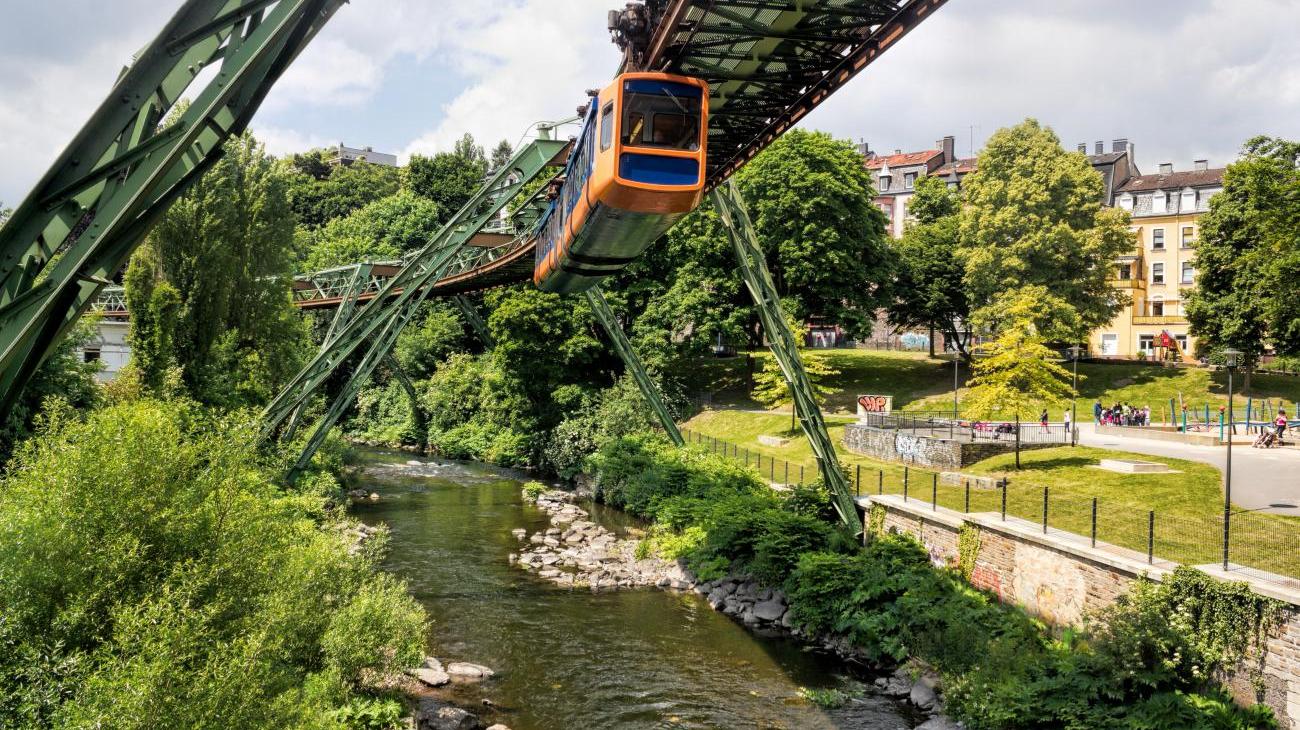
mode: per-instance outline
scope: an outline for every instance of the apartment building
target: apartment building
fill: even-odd
[[[1190,171],[1175,171],[1172,163],[1161,164],[1157,175],[1136,175],[1115,189],[1113,204],[1130,213],[1137,240],[1135,250],[1117,260],[1113,285],[1131,295],[1132,302],[1108,325],[1090,334],[1090,350],[1093,356],[1194,361],[1195,341],[1191,336],[1184,308],[1185,294],[1196,285],[1195,248],[1199,229],[1198,220],[1208,209],[1209,198],[1222,190],[1224,168],[1210,168],[1207,160],[1197,160]]]

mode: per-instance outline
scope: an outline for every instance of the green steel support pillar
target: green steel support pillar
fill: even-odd
[[[495,345],[489,329],[482,317],[471,301],[465,295],[456,295],[452,299],[486,349],[492,349]]]
[[[332,373],[356,351],[364,346],[369,348],[366,360],[379,360],[370,356],[382,345],[386,331],[395,339],[408,317],[408,305],[422,300],[428,287],[441,279],[458,254],[477,231],[496,217],[524,186],[541,174],[567,148],[567,141],[535,140],[518,151],[506,165],[502,166],[452,219],[360,310],[352,320],[341,327],[332,341],[316,355],[263,412],[263,436],[269,438],[285,420],[329,378]],[[390,327],[399,319],[401,323],[394,332]],[[390,348],[390,344],[382,348],[380,356]]]
[[[667,408],[656,385],[649,376],[622,329],[615,315],[597,285],[585,291],[586,297],[596,317],[601,323],[628,370],[632,375],[647,402],[655,413],[670,439],[679,447],[685,446],[685,442],[679,429]]]
[[[423,411],[420,406],[418,394],[413,383],[391,351],[384,358],[385,364],[400,384],[407,395],[415,426],[423,441],[427,426]]]
[[[417,312],[422,299],[412,298],[403,305],[401,311],[387,321],[376,337],[372,345],[350,376],[347,382],[317,424],[294,465],[287,476],[291,483],[305,470],[327,435],[350,406],[379,363],[389,355],[401,331]]]
[[[791,389],[802,429],[808,438],[824,481],[831,492],[835,506],[842,520],[851,527],[860,528],[860,520],[847,478],[841,470],[812,386],[800,358],[797,345],[781,309],[779,298],[742,198],[734,182],[729,180],[713,190],[711,194],[716,209],[737,254],[741,276],[755,303],[771,349]]]

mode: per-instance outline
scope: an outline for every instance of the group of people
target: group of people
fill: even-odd
[[[1095,422],[1100,425],[1129,426],[1150,426],[1151,406],[1138,407],[1131,404],[1119,402],[1108,408],[1103,406],[1100,400],[1096,400],[1093,407]]]

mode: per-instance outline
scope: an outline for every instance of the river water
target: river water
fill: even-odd
[[[700,596],[646,589],[599,593],[556,587],[508,564],[508,555],[520,547],[510,530],[522,527],[532,532],[547,525],[547,515],[520,500],[521,475],[482,465],[447,463],[382,452],[368,452],[360,486],[381,495],[381,502],[354,509],[364,523],[388,525],[392,535],[385,568],[405,579],[432,619],[429,653],[445,661],[468,661],[491,666],[498,674],[482,684],[456,684],[450,692],[454,702],[480,715],[486,723],[503,722],[515,730],[552,730],[624,728],[809,728],[896,729],[913,727],[897,704],[874,694],[834,660],[811,652],[784,638],[759,638],[708,606]],[[841,709],[823,710],[799,698],[800,687],[843,690],[857,697]],[[597,524],[622,532],[631,519],[616,511],[585,504]]]

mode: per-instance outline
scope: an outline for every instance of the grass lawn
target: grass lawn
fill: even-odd
[[[1022,470],[1014,470],[1014,455],[995,456],[965,469],[968,474],[1008,477],[1007,514],[1037,521],[1042,519],[1044,486],[1048,495],[1048,519],[1050,526],[1086,535],[1091,531],[1092,498],[1098,498],[1097,539],[1146,553],[1149,512],[1155,511],[1155,556],[1192,564],[1211,563],[1221,560],[1222,498],[1219,469],[1199,462],[1083,447],[1059,447],[1021,452]],[[703,411],[683,425],[689,430],[742,448],[739,458],[746,458],[763,473],[782,481],[785,460],[794,470],[802,463],[806,480],[815,479],[814,461],[809,444],[800,431],[790,432],[790,416],[729,410]],[[1300,577],[1300,518],[1252,513],[1234,516],[1233,562]],[[862,493],[875,493],[883,482],[885,493],[900,494],[903,490],[905,469],[899,464],[882,462],[847,452],[841,445],[844,427],[852,418],[828,416],[828,429],[852,480],[861,472]],[[1127,475],[1101,470],[1093,466],[1102,458],[1132,458],[1167,463],[1176,473]],[[909,495],[929,503],[936,480],[932,471],[908,468],[906,474]],[[970,511],[998,512],[1001,508],[1001,490],[970,489]],[[938,504],[961,511],[966,508],[966,489],[957,485],[938,485]],[[785,446],[768,446],[758,442],[759,435],[774,435],[791,439]]]
[[[893,395],[895,409],[910,411],[946,411],[951,409],[953,372],[951,359],[931,359],[924,353],[845,349],[819,351],[840,373],[823,383],[835,390],[826,399],[824,409],[829,413],[853,414],[858,394]],[[1152,408],[1153,420],[1165,420],[1170,400],[1187,405],[1191,414],[1202,413],[1204,404],[1211,404],[1212,418],[1217,418],[1217,408],[1226,402],[1226,373],[1200,368],[1170,368],[1138,363],[1080,363],[1079,418],[1091,418],[1093,402],[1100,399],[1105,406],[1119,401]],[[760,408],[748,396],[745,357],[724,360],[705,360],[692,367],[691,381],[699,390],[710,393],[715,407]],[[1294,417],[1296,401],[1300,401],[1300,377],[1261,375],[1252,377],[1251,394],[1255,399],[1271,399],[1273,408],[1282,400]],[[1246,402],[1242,396],[1243,380],[1239,374],[1235,382],[1237,417],[1244,417]],[[751,353],[756,371],[770,355],[769,351]],[[1068,402],[1052,406],[1053,419],[1060,419]],[[969,374],[964,366],[960,373],[963,386]]]

